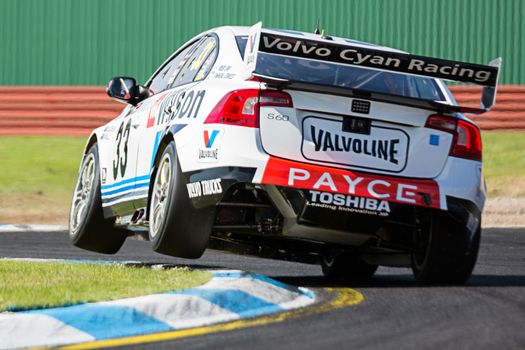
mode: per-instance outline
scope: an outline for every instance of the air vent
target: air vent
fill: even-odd
[[[366,101],[358,100],[353,100],[352,103],[351,111],[356,113],[369,114],[370,110],[370,102]]]

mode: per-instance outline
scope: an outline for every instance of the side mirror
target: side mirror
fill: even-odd
[[[153,94],[150,89],[141,85],[137,85],[136,80],[131,77],[115,77],[109,81],[107,89],[107,95],[119,102],[124,103],[128,103],[135,106],[140,102],[149,97]]]

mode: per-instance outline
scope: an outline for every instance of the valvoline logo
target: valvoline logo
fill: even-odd
[[[220,132],[220,130],[204,130],[204,144],[206,148],[212,148],[218,135]]]
[[[257,34],[256,32],[253,36],[249,36],[249,42],[250,54],[253,53],[255,44],[257,38]]]

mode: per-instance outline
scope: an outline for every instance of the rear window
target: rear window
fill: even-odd
[[[327,62],[292,57],[259,52],[256,71],[260,74],[285,79],[317,84],[351,88],[408,97],[444,101],[445,99],[439,87],[434,79],[383,71],[379,71],[360,67],[356,67]],[[247,36],[236,36],[237,44],[242,58],[246,46]]]

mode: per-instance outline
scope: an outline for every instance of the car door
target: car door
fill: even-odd
[[[136,150],[136,146],[134,143],[132,120],[133,106],[129,105],[119,116],[105,127],[102,138],[99,142],[101,149],[100,153],[101,175],[102,184],[101,189],[102,203],[104,207],[110,207],[115,215],[124,213],[132,210],[129,199],[132,194],[135,181],[131,163],[134,163],[133,155]]]
[[[201,69],[218,44],[214,36],[212,45],[208,35],[194,42],[184,48],[162,67],[151,80],[149,86],[156,94],[149,98],[134,114],[132,124],[135,128],[139,146],[136,150],[135,156],[135,190],[133,199],[135,209],[141,209],[146,207],[150,179],[157,151],[161,138],[176,112],[176,106],[183,106],[188,98],[200,98],[194,94],[185,94],[198,80],[202,80],[210,69],[207,67],[205,73]]]
[[[193,91],[195,85],[206,77],[214,63],[218,48],[218,38],[214,35],[207,35],[185,49],[180,54],[173,58],[171,65],[173,69],[161,69],[151,81],[150,88],[157,86],[160,91],[150,99],[155,101],[144,108],[143,114],[137,116],[136,124],[139,124],[140,146],[136,155],[137,191],[138,196],[135,200],[135,208],[139,209],[147,206],[148,185],[154,164],[155,156],[162,137],[168,127],[172,127],[172,133],[183,129],[189,118],[197,113],[203,97],[203,92]],[[159,75],[163,77],[165,85],[158,83],[156,79]],[[184,106],[192,106],[190,111],[186,110]]]

